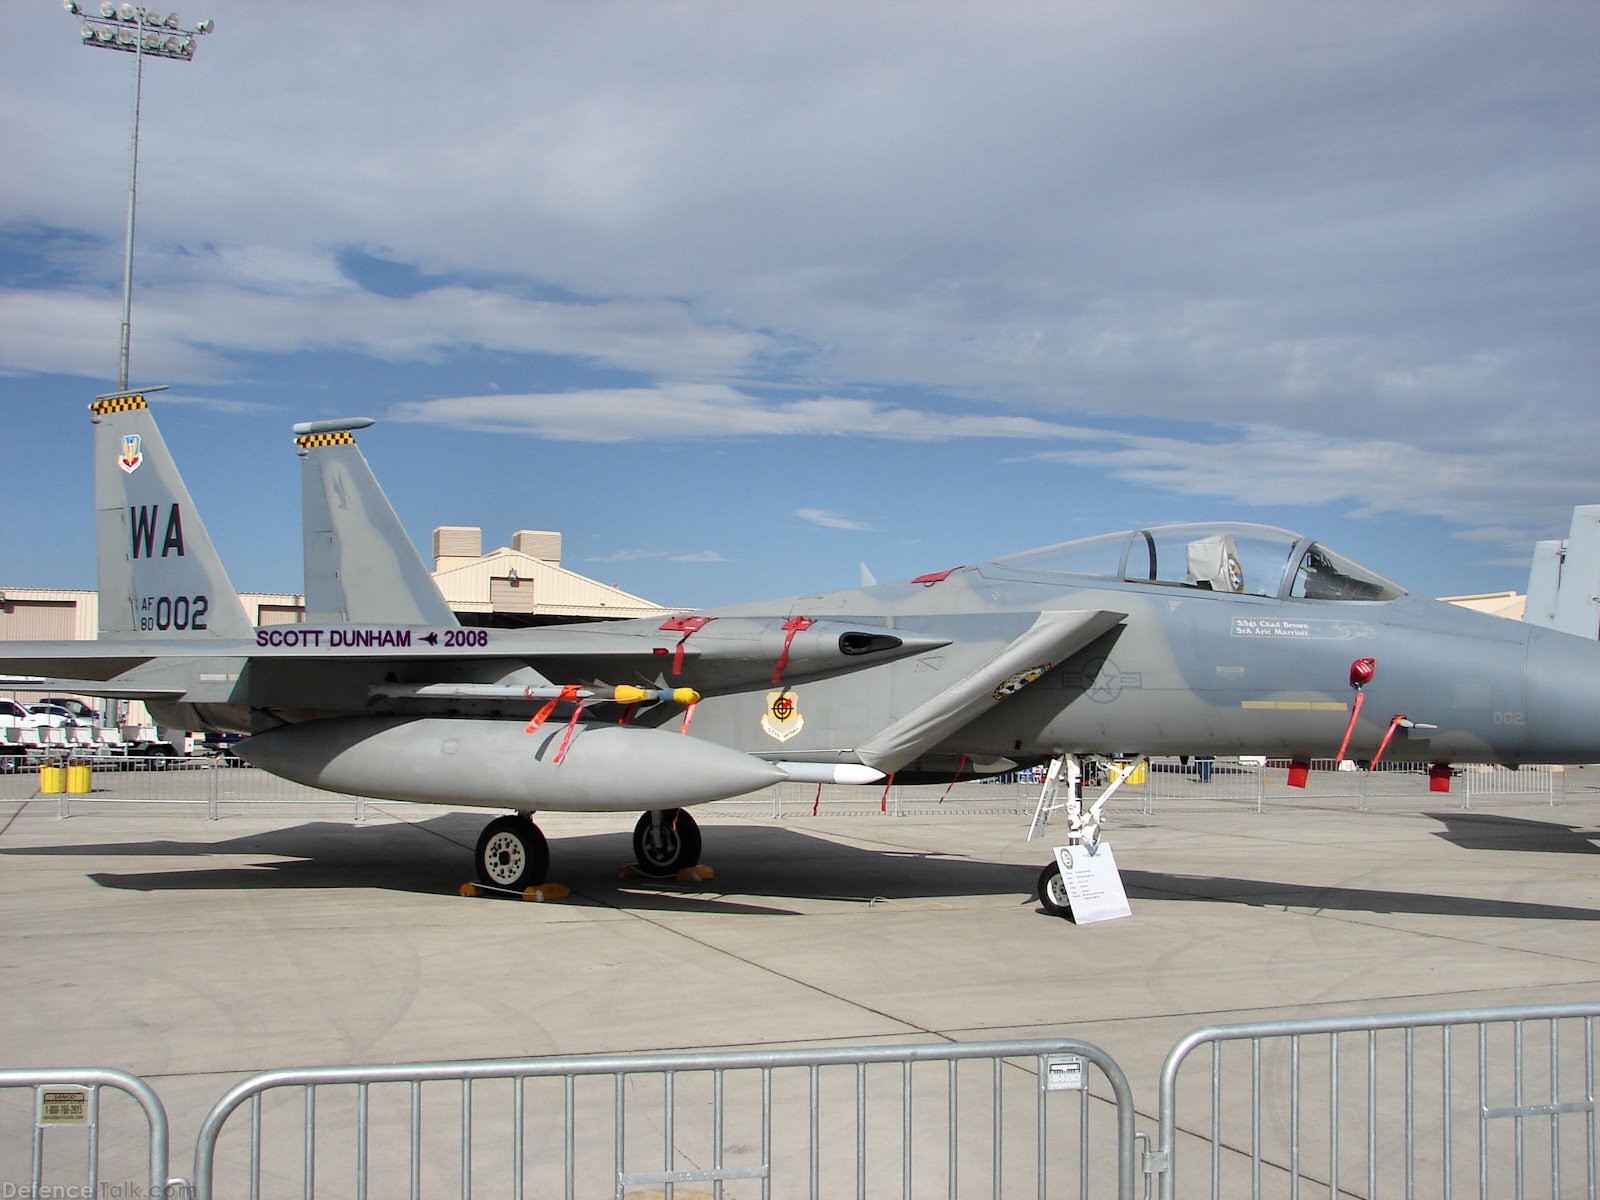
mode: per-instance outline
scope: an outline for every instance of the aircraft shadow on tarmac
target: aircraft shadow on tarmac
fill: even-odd
[[[1162,900],[1239,903],[1257,907],[1308,909],[1393,915],[1402,914],[1583,921],[1600,921],[1600,910],[1484,897],[1359,888],[1332,887],[1204,876],[1168,875],[1126,869],[1121,872],[1129,897]]]
[[[1481,813],[1440,812],[1425,814],[1445,825],[1445,829],[1434,834],[1464,849],[1530,851],[1543,853],[1600,854],[1600,831],[1554,822]]]
[[[867,906],[878,902],[995,896],[1038,907],[1032,890],[1049,849],[1041,848],[1039,863],[1012,863],[849,845],[787,826],[717,826],[707,845],[715,879],[687,884],[621,875],[620,868],[632,859],[629,834],[620,830],[552,838],[553,878],[573,889],[565,905],[706,913],[794,914],[782,901],[829,901]],[[189,870],[88,873],[102,887],[135,891],[368,888],[422,895],[453,895],[469,874],[470,848],[483,822],[477,815],[452,813],[422,821],[352,828],[348,823],[314,822],[217,841],[167,841],[0,848],[1,855],[142,858],[187,858],[268,856],[269,860]],[[1528,919],[1600,921],[1600,910],[1484,897],[1342,887],[1123,869],[1124,886],[1134,901],[1244,904],[1252,907]],[[1514,822],[1538,827],[1560,844],[1523,847],[1597,853],[1587,835],[1541,822]],[[1485,847],[1505,844],[1490,822],[1468,830]]]
[[[637,909],[785,914],[795,911],[769,902],[786,898],[871,904],[876,901],[996,895],[1029,902],[1040,864],[1019,865],[946,855],[855,847],[783,826],[718,826],[706,842],[714,880],[689,883],[622,875],[622,867],[633,862],[629,829],[552,837],[552,879],[573,889],[566,903]],[[471,875],[471,849],[484,822],[475,814],[448,814],[421,821],[352,828],[348,823],[315,822],[215,841],[160,840],[3,848],[0,854],[24,856],[80,856],[86,858],[192,858],[264,856],[262,861],[208,867],[136,872],[91,871],[87,876],[101,887],[136,891],[367,888],[426,895],[453,895]]]

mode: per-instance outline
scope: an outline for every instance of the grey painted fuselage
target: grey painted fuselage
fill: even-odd
[[[659,810],[736,794],[779,779],[851,782],[952,778],[1073,754],[1271,755],[1301,760],[1333,757],[1350,729],[1346,756],[1431,762],[1555,763],[1600,761],[1600,643],[1419,598],[1303,536],[1255,524],[1167,526],[1075,541],[918,578],[672,617],[507,630],[456,625],[348,432],[364,421],[299,427],[305,465],[307,594],[315,610],[303,625],[251,629],[142,397],[109,397],[94,405],[103,626],[99,642],[9,643],[0,652],[0,671],[48,678],[65,689],[146,700],[170,724],[251,732],[248,754],[266,768],[305,782],[378,796],[490,807]],[[462,748],[495,765],[493,787],[463,767]]]

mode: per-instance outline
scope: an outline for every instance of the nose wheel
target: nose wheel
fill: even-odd
[[[698,865],[702,848],[702,838],[697,822],[687,811],[680,809],[646,811],[636,826],[633,835],[633,849],[641,873],[650,876],[672,876],[684,869]]]
[[[549,851],[546,839],[536,824],[526,814],[501,816],[489,823],[479,838],[476,849],[476,866],[479,880],[490,887],[516,891],[545,882],[549,866]]]
[[[1058,862],[1052,861],[1040,874],[1037,889],[1041,905],[1047,914],[1071,919],[1072,914],[1071,904]]]

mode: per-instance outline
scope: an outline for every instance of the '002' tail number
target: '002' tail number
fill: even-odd
[[[164,596],[143,598],[138,622],[140,631],[203,630],[208,628],[206,619],[209,609],[209,598],[204,595],[168,597]]]

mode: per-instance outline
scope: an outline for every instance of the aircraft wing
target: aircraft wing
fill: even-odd
[[[86,682],[97,682],[111,679],[143,664],[154,656],[147,647],[142,652],[123,646],[120,652],[110,648],[94,653],[81,653],[86,648],[93,650],[102,644],[94,641],[62,642],[0,643],[0,673],[10,676],[40,677],[53,683],[73,678]]]
[[[91,641],[0,643],[0,675],[28,677],[32,682],[13,685],[125,700],[156,701],[224,702],[229,700],[245,664],[246,643],[232,640],[208,644],[184,643],[181,654],[156,654],[151,642]]]
[[[175,701],[184,699],[192,689],[174,685],[159,685],[132,679],[83,679],[57,676],[0,676],[0,687],[57,691],[115,699],[150,701]]]
[[[0,673],[43,677],[82,694],[169,700],[193,691],[188,698],[249,703],[251,696],[232,694],[234,682],[269,669],[275,680],[274,704],[289,703],[281,688],[303,671],[307,693],[324,689],[333,678],[370,681],[369,695],[426,699],[479,699],[525,695],[525,680],[495,684],[499,674],[530,667],[553,685],[581,685],[596,681],[686,687],[708,694],[846,672],[943,647],[949,641],[874,626],[799,618],[682,617],[514,630],[411,626],[284,625],[260,627],[251,639],[226,638],[184,643],[180,654],[172,657],[158,639],[0,643]]]
[[[1123,621],[1125,613],[1091,610],[1043,612],[1029,629],[988,662],[889,725],[856,747],[863,763],[888,775],[911,763],[961,727],[973,721]]]

